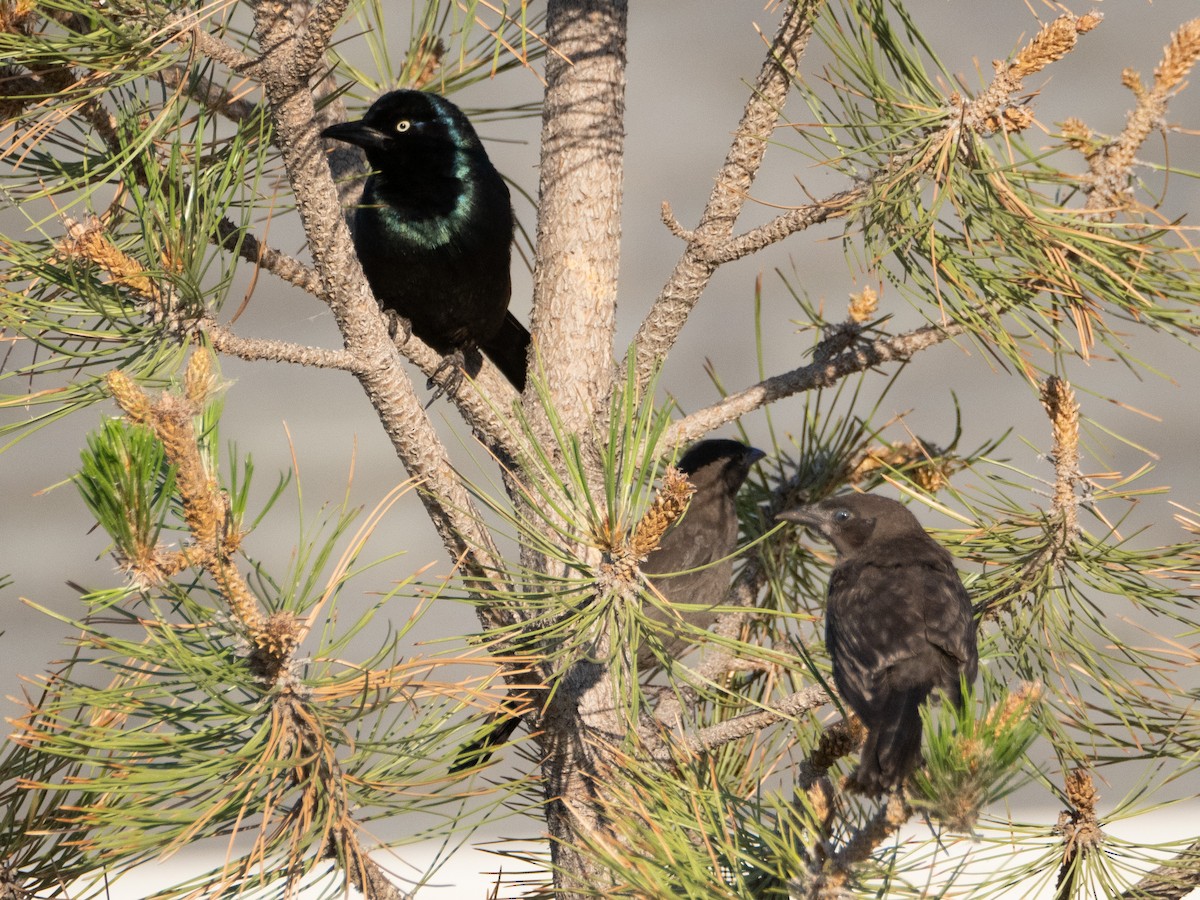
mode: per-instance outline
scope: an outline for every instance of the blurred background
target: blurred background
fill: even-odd
[[[722,0],[658,0],[630,10],[624,229],[617,352],[621,355],[683,249],[659,220],[664,199],[684,226],[692,227],[707,198],[778,16],[760,4]],[[281,471],[296,465],[296,482],[245,545],[268,568],[285,566],[298,540],[297,509],[314,523],[323,504],[372,507],[406,477],[360,388],[348,374],[223,359],[226,400],[221,433],[255,461],[258,497],[265,499]],[[36,676],[65,654],[73,629],[61,619],[80,614],[72,582],[90,589],[116,585],[120,577],[72,484],[84,438],[110,410],[93,408],[50,426],[0,454],[0,571],[13,582],[0,592],[3,611],[0,658],[6,716],[18,715],[23,676]],[[733,392],[758,381],[754,283],[762,279],[763,370],[771,375],[803,365],[813,337],[793,321],[802,315],[791,292],[805,294],[840,318],[850,293],[878,284],[847,265],[838,222],[793,237],[771,251],[720,269],[664,369],[659,391],[689,413],[719,399],[706,366]],[[1131,472],[1152,464],[1146,484],[1172,486],[1133,510],[1123,533],[1154,524],[1145,540],[1161,544],[1185,538],[1171,504],[1200,508],[1196,471],[1200,377],[1195,356],[1169,337],[1136,334],[1136,353],[1163,376],[1097,360],[1071,368],[1084,413],[1127,441],[1095,428],[1088,432],[1085,472]],[[886,436],[905,440],[906,430],[943,446],[954,436],[957,403],[962,412],[961,446],[972,449],[1011,427],[1014,433],[995,455],[1051,479],[1054,470],[1034,449],[1049,447],[1049,427],[1034,390],[964,341],[922,352],[885,397],[875,421],[903,417]],[[1173,29],[1200,13],[1196,0],[1112,0],[1096,5],[1106,18],[1068,57],[1028,80],[1039,125],[1048,130],[1071,115],[1100,133],[1119,133],[1132,102],[1120,76],[1130,66],[1149,78]],[[908,6],[942,61],[972,92],[991,79],[991,62],[1020,48],[1060,8],[1032,0],[964,4],[948,0],[913,0]],[[404,554],[351,584],[366,603],[427,564],[430,576],[451,574],[450,562],[414,495],[393,507],[364,558]],[[331,314],[317,301],[263,273],[236,328],[239,333],[327,347],[341,346]],[[779,129],[738,231],[844,185],[789,147],[788,129]],[[476,121],[495,165],[517,185],[536,193],[539,117]],[[1200,172],[1200,87],[1176,95],[1169,108],[1170,142],[1150,138],[1140,157]],[[472,86],[452,98],[466,110],[535,101],[542,90],[536,75],[523,71]],[[442,400],[430,412],[467,476],[499,489],[451,406]],[[768,448],[770,424],[781,439],[798,424],[805,398],[797,396],[742,421],[751,442]],[[471,608],[444,603],[416,629],[419,641],[464,634],[479,627]],[[1200,212],[1200,181],[1173,178],[1166,186],[1162,209],[1166,220]],[[296,256],[307,257],[302,237],[287,216],[271,222],[268,243]],[[903,299],[884,285],[879,309],[895,315],[893,331],[919,323]],[[519,260],[514,267],[513,309],[528,322],[531,277]],[[814,42],[802,63],[806,77],[817,79],[826,55]],[[398,9],[392,22],[397,59],[407,42],[408,14]],[[865,397],[882,390],[894,368],[867,377]],[[9,209],[0,227],[16,236],[26,223]],[[416,602],[395,598],[394,622],[408,618]],[[517,196],[517,217],[532,232],[533,209]],[[797,126],[809,121],[809,112],[797,101],[786,112]],[[449,898],[469,883],[446,871]],[[931,527],[951,524],[918,507],[918,515]],[[138,896],[132,883],[114,889],[113,897]],[[1026,136],[1034,147],[1052,143],[1031,130]],[[238,283],[249,287],[248,265]],[[23,413],[5,409],[4,422]]]

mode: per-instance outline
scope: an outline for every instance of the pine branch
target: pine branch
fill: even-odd
[[[298,287],[315,296],[320,296],[320,283],[316,272],[296,259],[260,242],[256,236],[231,221],[225,216],[217,222],[214,242],[219,246],[236,251],[241,258],[293,285]]]
[[[794,693],[765,709],[746,713],[703,729],[696,734],[683,736],[683,743],[690,750],[697,753],[706,753],[775,724],[826,704],[831,700],[823,688],[814,686]],[[654,758],[666,761],[671,755],[665,751],[657,751]]]
[[[237,335],[226,325],[204,318],[198,324],[196,329],[206,336],[214,349],[221,353],[249,361],[269,361],[291,363],[309,367],[341,370],[360,375],[361,364],[354,355],[344,350],[340,351],[302,345],[270,339],[246,338]]]
[[[848,375],[864,371],[887,362],[906,362],[919,352],[965,332],[964,326],[952,324],[945,326],[925,326],[900,335],[880,338],[855,345],[833,356],[773,377],[674,422],[664,434],[661,447],[675,447],[694,440],[728,422],[734,421],[754,410],[796,393],[832,386]]]
[[[708,257],[708,247],[725,244],[742,209],[759,168],[811,32],[819,0],[788,0],[781,24],[773,40],[707,204],[683,254],[638,331],[629,352],[634,354],[638,386],[644,388],[669,352],[717,266]]]
[[[1181,900],[1191,894],[1196,887],[1200,886],[1200,840],[1197,840],[1166,862],[1149,871],[1132,887],[1120,895],[1120,900]]]
[[[265,54],[262,78],[282,155],[326,299],[345,338],[346,349],[360,359],[361,369],[356,373],[398,455],[411,476],[422,482],[421,499],[453,561],[459,559],[468,571],[481,577],[499,570],[498,553],[475,504],[451,466],[442,445],[410,383],[398,370],[398,355],[362,273],[314,124],[316,112],[305,74],[293,69],[291,53]],[[288,46],[297,38],[285,5],[267,0],[255,6],[254,33],[261,48]],[[491,445],[503,445],[507,436],[503,431],[486,434]],[[480,431],[484,423],[471,423]]]
[[[256,68],[259,62],[204,30],[201,26],[204,9],[199,9],[194,12],[177,13],[168,18],[167,27],[178,29],[172,40],[191,45],[198,53],[238,74],[257,79]]]

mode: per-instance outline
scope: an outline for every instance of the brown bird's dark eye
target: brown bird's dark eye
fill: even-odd
[[[411,129],[412,124],[410,120],[399,120],[395,126],[395,130],[399,133],[404,133]]]
[[[842,524],[848,521],[852,518],[851,512],[844,508],[834,511],[832,518],[835,523]]]

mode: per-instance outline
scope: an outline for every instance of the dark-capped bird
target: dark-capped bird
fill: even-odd
[[[355,215],[354,242],[363,270],[381,307],[408,321],[413,333],[447,358],[445,364],[478,374],[481,349],[519,391],[525,387],[529,333],[507,310],[511,293],[510,262],[514,220],[508,188],[490,161],[472,125],[458,107],[438,94],[402,89],[379,97],[361,120],[329,126],[321,135],[363,148],[372,169]]]
[[[919,708],[934,690],[941,691],[951,702],[961,703],[961,678],[972,684],[977,674],[976,626],[969,598],[949,553],[928,535],[908,508],[891,499],[868,494],[845,494],[781,513],[779,518],[808,526],[834,545],[838,558],[829,580],[825,638],[832,662],[834,681],[843,700],[860,717],[868,732],[854,780],[864,793],[875,795],[899,787],[920,762],[922,729]]]
[[[754,464],[765,455],[762,451],[733,440],[711,439],[695,443],[676,464],[696,489],[684,514],[661,539],[659,548],[649,554],[640,567],[663,598],[673,604],[707,604],[709,609],[679,610],[678,615],[695,628],[707,629],[716,621],[717,614],[710,608],[724,603],[731,585],[733,561],[730,557],[736,547],[738,532],[736,496]],[[681,630],[673,635],[660,634],[663,650],[667,656],[680,656],[695,640],[694,630],[690,635]],[[677,621],[676,616],[656,607],[647,606],[647,617],[669,625]],[[653,661],[653,653],[644,645],[639,652],[639,664],[644,667]]]
[[[659,548],[650,553],[640,567],[665,600],[672,604],[701,604],[701,609],[679,610],[677,615],[655,607],[647,607],[647,616],[667,626],[659,636],[665,656],[680,656],[696,641],[695,629],[707,629],[718,616],[711,608],[725,603],[731,584],[733,560],[738,534],[736,496],[752,466],[765,455],[762,451],[730,439],[709,439],[694,444],[676,464],[696,489],[683,516],[662,536]],[[459,750],[451,772],[482,765],[490,758],[494,748],[506,742],[521,719],[511,716],[485,724],[482,737]],[[656,658],[649,647],[643,646],[638,653],[639,668],[651,666]],[[678,626],[680,618],[694,627],[686,631]],[[688,571],[706,565],[701,571]]]

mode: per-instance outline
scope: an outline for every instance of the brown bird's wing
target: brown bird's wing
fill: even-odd
[[[919,707],[933,689],[941,688],[957,701],[961,673],[973,679],[977,663],[974,628],[969,600],[948,554],[925,535],[890,541],[879,547],[867,545],[835,568],[830,580],[826,637],[834,668],[834,680],[845,702],[858,714],[870,732],[857,779],[868,790],[898,784],[918,763],[921,733]]]
[[[947,559],[926,565],[924,614],[926,641],[941,652],[942,678],[932,686],[943,691],[950,700],[956,703],[961,700],[962,677],[971,685],[977,676],[978,658],[976,627],[970,598],[955,567],[947,555]]]
[[[725,602],[732,578],[732,559],[716,562],[730,556],[736,548],[738,525],[735,500],[724,485],[711,478],[697,478],[697,491],[684,515],[663,537],[660,547],[649,555],[641,567],[655,588],[669,604],[698,604],[712,608]],[[709,609],[679,609],[676,616],[669,611],[647,603],[644,610],[648,618],[674,627],[675,634],[659,634],[663,652],[671,656],[681,656],[697,639],[693,629],[708,629],[716,619],[716,613]],[[649,665],[655,656],[649,647],[643,647],[639,655],[639,665]],[[682,626],[680,619],[689,623],[690,629]]]

